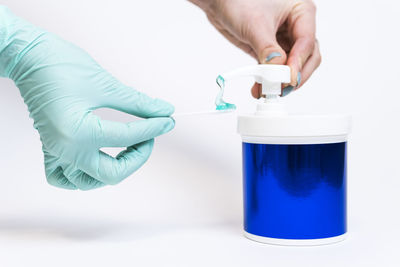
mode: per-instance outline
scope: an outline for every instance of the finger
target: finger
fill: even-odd
[[[91,176],[100,181],[106,184],[110,185],[114,185],[119,183],[138,169],[147,161],[152,151],[154,139],[152,139],[136,145],[128,147],[127,149],[122,152],[115,158],[101,151],[98,152],[96,159],[90,164],[86,164],[81,168]]]
[[[317,41],[314,47],[314,51],[312,55],[305,64],[303,68],[302,67],[301,76],[302,78],[300,83],[298,84],[297,88],[298,88],[304,84],[310,77],[314,71],[318,68],[321,62],[321,56],[318,43]]]
[[[63,171],[61,167],[57,165],[57,158],[51,155],[47,152],[44,149],[45,167],[45,172],[47,181],[49,184],[60,188],[74,190],[78,188],[73,184],[64,176]]]
[[[262,88],[261,84],[255,83],[252,88],[251,91],[252,96],[257,99],[261,97],[261,94]]]
[[[258,60],[258,58],[256,54],[250,45],[246,44],[247,43],[242,42],[235,37],[226,30],[222,29],[221,29],[217,27],[217,29],[226,39],[239,48],[243,51],[251,56],[257,60]]]
[[[61,167],[57,167],[57,168],[51,171],[50,172],[46,171],[46,175],[47,181],[49,184],[54,186],[57,187],[65,189],[74,190],[78,188],[72,183],[63,175],[63,169],[62,171]]]
[[[100,147],[126,147],[146,141],[154,138],[158,136],[166,133],[173,129],[175,124],[173,119],[164,117],[162,118],[151,118],[129,123],[122,123],[110,121],[103,120],[99,120],[98,124],[101,138],[100,139]]]
[[[257,27],[252,27],[248,34],[248,37],[250,45],[256,53],[259,63],[280,64],[285,64],[286,60],[286,53],[278,43],[276,37],[276,29],[274,29],[270,26],[265,24],[261,25],[257,25]]]
[[[163,100],[155,98],[150,97],[145,94],[127,86],[118,83],[115,85],[109,87],[107,92],[107,96],[104,100],[103,107],[108,107],[114,109],[133,115],[144,118],[159,117],[167,117],[171,115],[174,111],[174,106],[167,102]]]
[[[256,52],[259,63],[263,64],[285,64],[287,55],[283,49],[278,43],[276,39],[276,30],[265,26],[266,27],[255,27],[251,33],[249,38],[251,45]],[[255,83],[251,89],[251,93],[254,98],[260,98],[262,89],[260,84]]]
[[[291,72],[291,80],[290,85],[295,87],[299,84],[297,84],[298,76],[302,73],[302,69],[304,65],[312,54],[313,50],[314,50],[315,40],[314,38],[303,38],[296,41],[289,55],[288,62],[287,60],[287,65],[290,66]]]
[[[71,164],[66,164],[62,166],[63,172],[66,178],[79,189],[82,190],[90,190],[98,188],[103,187],[105,184],[97,180],[78,169],[77,169]]]
[[[309,1],[301,2],[297,5],[294,8],[289,16],[288,21],[293,36],[294,42],[293,46],[288,57],[287,63],[291,68],[291,81],[290,85],[297,86],[297,78],[302,69],[309,58],[312,54],[314,50],[315,42],[315,16],[316,10],[314,5]]]

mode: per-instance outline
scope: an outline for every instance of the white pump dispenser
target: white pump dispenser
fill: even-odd
[[[252,114],[243,114],[238,116],[238,131],[241,135],[244,142],[269,143],[281,144],[320,143],[340,142],[347,139],[350,128],[351,121],[350,116],[344,114],[324,115],[316,115],[288,114],[280,98],[282,91],[282,83],[290,83],[290,68],[284,65],[260,64],[258,65],[246,66],[221,74],[219,78],[224,82],[228,82],[233,79],[238,77],[249,76],[253,77],[257,83],[262,84],[262,99],[257,104],[256,112]]]
[[[244,200],[245,236],[259,242],[282,245],[316,245],[332,243],[343,240],[346,234],[346,204],[346,144],[351,124],[350,116],[343,114],[336,114],[332,115],[287,113],[280,98],[282,91],[282,83],[290,83],[290,67],[281,65],[256,65],[243,67],[220,75],[216,80],[221,88],[221,97],[223,94],[224,82],[240,76],[249,76],[254,77],[256,82],[262,84],[262,97],[265,99],[258,102],[256,112],[251,114],[239,114],[237,128],[242,140]],[[331,225],[341,230],[331,231]],[[303,223],[298,224],[299,213]],[[328,227],[314,227],[321,225]],[[335,219],[330,221],[329,216]],[[330,181],[339,181],[334,183]]]
[[[264,101],[260,101],[257,106],[257,110],[255,115],[261,115],[265,116],[272,115],[283,115],[287,114],[282,103],[281,104],[279,100],[281,93],[281,83],[290,83],[290,67],[283,65],[274,65],[261,64],[255,65],[242,67],[232,71],[219,75],[226,81],[237,77],[250,76],[254,77],[256,82],[262,85],[262,96],[264,99]]]

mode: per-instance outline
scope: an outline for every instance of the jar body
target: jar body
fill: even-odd
[[[244,228],[246,236],[257,241],[276,244],[291,245],[313,245],[330,243],[339,241],[343,239],[347,230],[346,187],[346,152],[347,144],[345,140],[334,142],[313,143],[312,139],[305,143],[287,142],[283,144],[263,142],[251,142],[244,140],[242,145],[243,163],[244,222]]]

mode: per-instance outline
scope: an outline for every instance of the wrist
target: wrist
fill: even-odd
[[[14,69],[22,57],[24,56],[28,49],[40,35],[44,33],[44,31],[39,29],[26,21],[14,15],[6,6],[0,5],[0,76],[10,78]]]

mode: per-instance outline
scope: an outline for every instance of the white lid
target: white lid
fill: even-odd
[[[275,137],[313,137],[330,136],[349,135],[351,124],[351,116],[343,114],[327,115],[275,115],[271,116],[252,114],[250,115],[242,115],[238,116],[238,132],[243,136]]]

